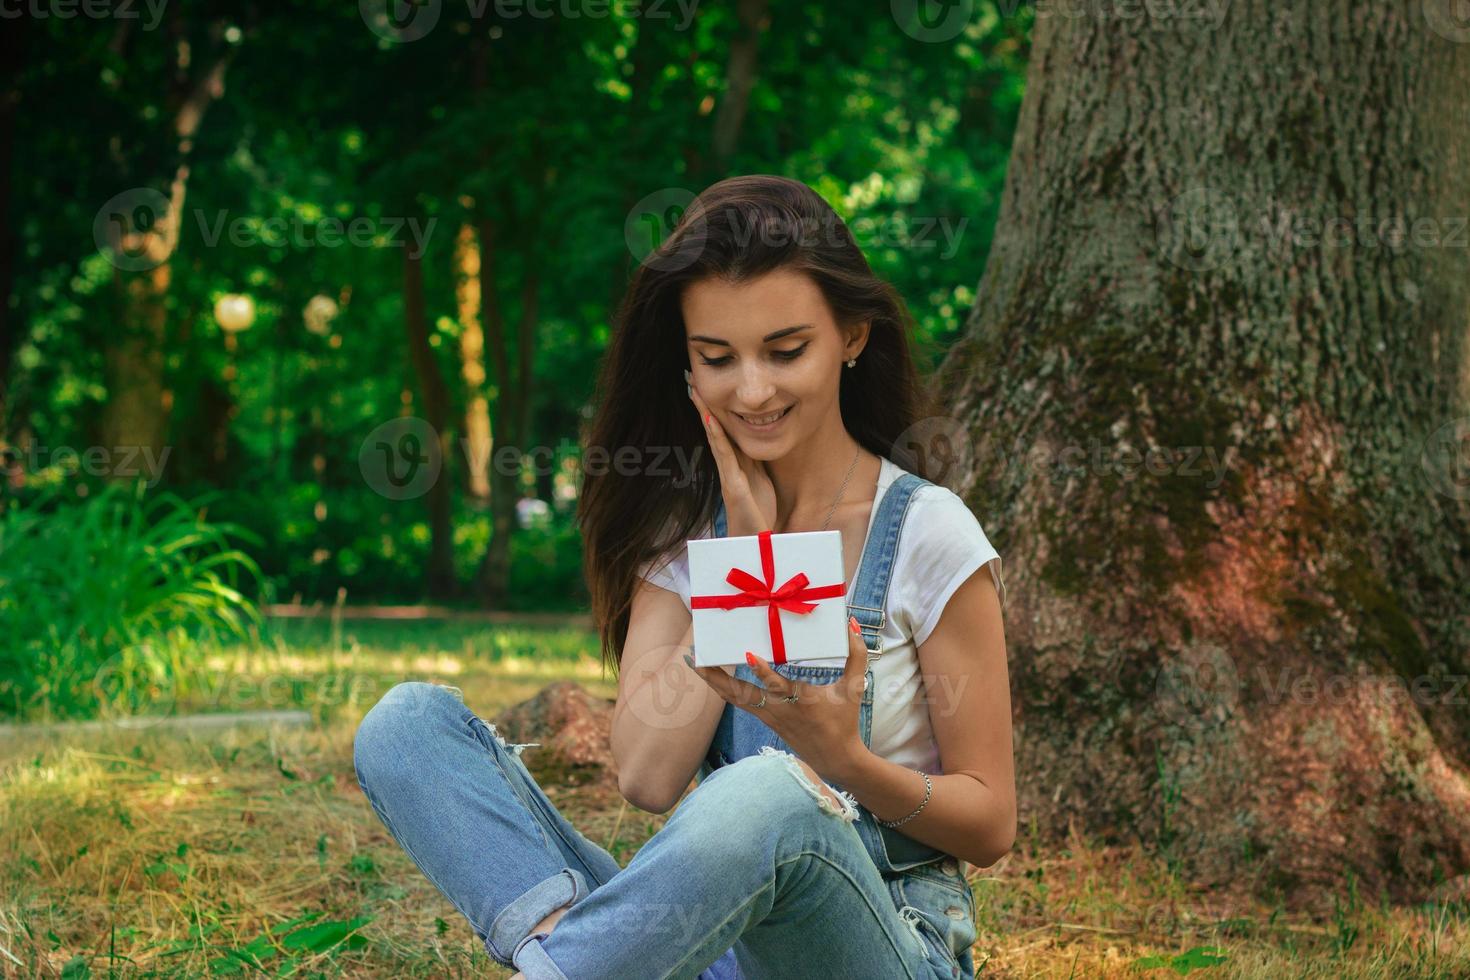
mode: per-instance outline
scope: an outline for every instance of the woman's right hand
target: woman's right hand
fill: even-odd
[[[692,383],[692,374],[686,369],[685,376],[691,398],[701,418],[718,470],[726,511],[727,528],[725,536],[732,537],[754,535],[773,528],[776,515],[776,497],[773,484],[763,461],[752,460],[727,435]]]

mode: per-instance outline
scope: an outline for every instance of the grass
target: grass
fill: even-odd
[[[441,623],[280,623],[272,641],[216,652],[176,705],[179,711],[307,707],[319,724],[304,728],[242,729],[200,737],[146,729],[99,738],[61,732],[0,738],[0,974],[20,976],[509,976],[484,951],[463,918],[420,874],[379,823],[357,787],[351,761],[352,733],[363,712],[398,679],[432,679],[458,685],[475,711],[488,718],[557,679],[571,678],[610,698],[614,684],[601,678],[590,633]],[[1026,834],[996,868],[973,871],[980,937],[973,951],[979,976],[1170,976],[1198,971],[1217,977],[1470,976],[1469,912],[1464,903],[1393,908],[1367,905],[1350,889],[1327,920],[1206,894],[1179,879],[1166,858],[1074,840],[1048,844]],[[604,788],[551,786],[547,793],[591,839],[605,845],[623,865],[666,819],[626,807]]]

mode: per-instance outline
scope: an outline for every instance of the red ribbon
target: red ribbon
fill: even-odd
[[[762,580],[739,568],[732,568],[726,577],[726,581],[742,591],[736,594],[691,596],[691,609],[719,608],[726,610],[767,604],[773,664],[786,663],[784,639],[779,613],[781,609],[804,615],[814,611],[817,605],[803,600],[831,598],[845,595],[845,583],[808,588],[809,579],[805,573],[799,572],[778,588],[772,588],[775,577],[772,532],[768,530],[758,533]]]

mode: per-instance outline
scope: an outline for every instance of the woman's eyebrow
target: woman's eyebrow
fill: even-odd
[[[769,334],[762,338],[763,343],[775,340],[805,329],[811,328],[813,324],[799,324],[780,329]],[[690,343],[701,342],[723,346],[731,346],[728,342],[722,339],[703,335],[692,335],[687,339]]]

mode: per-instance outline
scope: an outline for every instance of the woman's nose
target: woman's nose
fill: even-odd
[[[740,403],[747,408],[756,409],[763,407],[769,402],[775,389],[763,369],[757,367],[748,369],[743,373],[737,388],[737,397]]]

